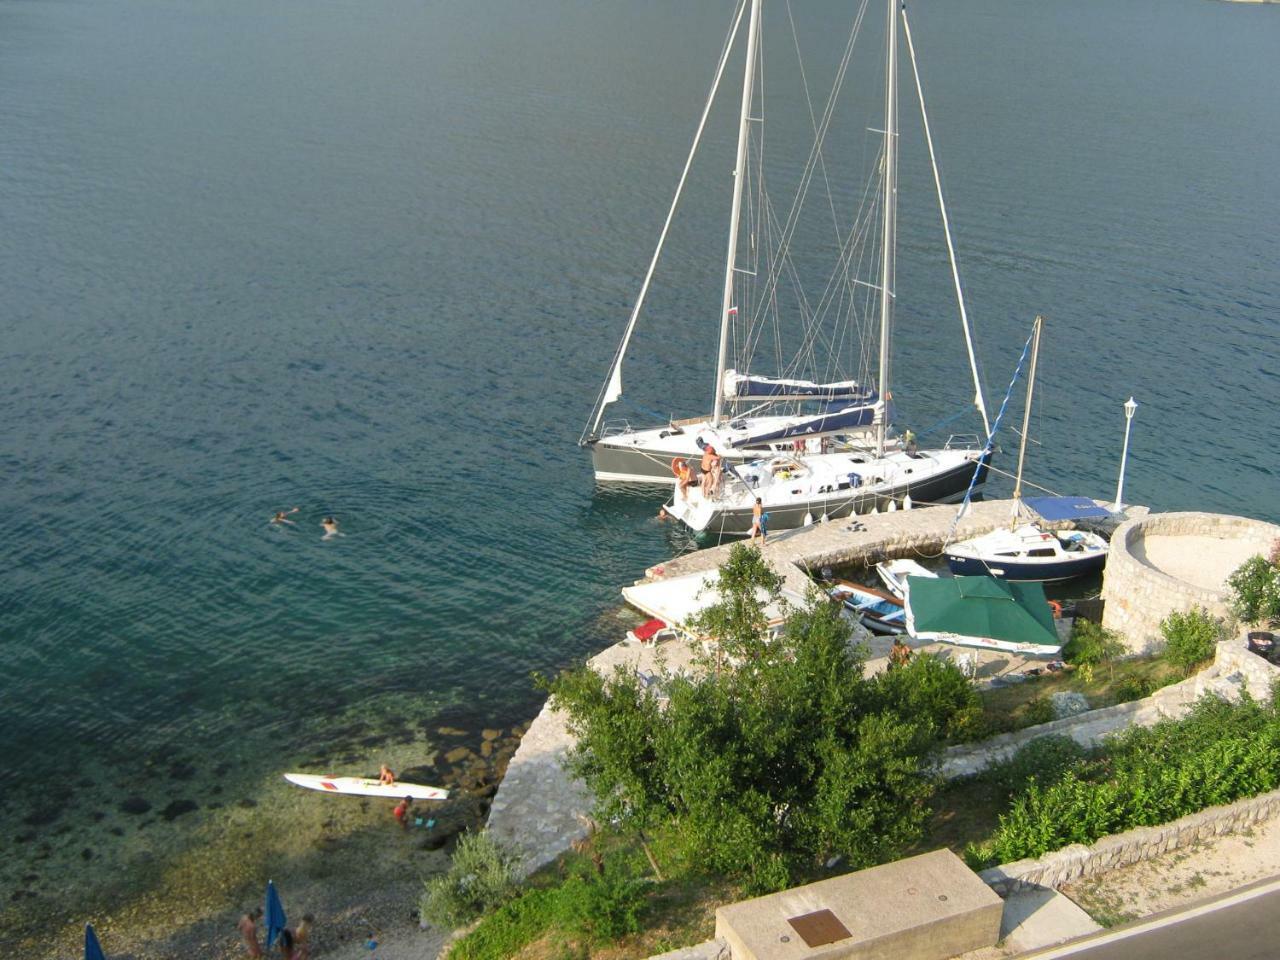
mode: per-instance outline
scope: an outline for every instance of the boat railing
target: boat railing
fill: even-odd
[[[629,434],[635,432],[633,428],[627,419],[619,418],[604,421],[600,434],[601,438]]]
[[[943,447],[947,450],[956,449],[969,449],[976,448],[980,442],[979,436],[975,434],[951,434]]]

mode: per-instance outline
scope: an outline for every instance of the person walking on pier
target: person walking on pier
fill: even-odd
[[[766,516],[763,511],[762,498],[756,497],[752,510],[752,526],[750,535],[753,543],[757,536],[760,537],[762,544],[767,543],[767,537]]]

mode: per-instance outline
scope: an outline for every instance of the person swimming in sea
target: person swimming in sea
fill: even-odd
[[[295,525],[295,522],[286,518],[299,511],[299,507],[295,506],[289,511],[282,511],[276,512],[269,522],[272,524],[284,524]]]
[[[330,516],[325,518],[321,521],[321,525],[325,532],[322,539],[329,539],[340,535],[336,518]]]

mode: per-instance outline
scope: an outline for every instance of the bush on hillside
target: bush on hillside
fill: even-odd
[[[1203,608],[1197,607],[1185,613],[1173,612],[1161,622],[1160,628],[1166,642],[1165,657],[1171,663],[1187,671],[1214,657],[1217,642],[1223,637],[1223,625]]]
[[[1008,760],[992,765],[985,775],[1007,796],[1012,797],[1023,792],[1032,780],[1044,788],[1060,781],[1067,771],[1081,765],[1089,755],[1086,749],[1070,737],[1061,735],[1050,735],[1035,739],[1020,749]]]
[[[1277,541],[1270,560],[1260,555],[1248,559],[1228,577],[1227,583],[1232,595],[1232,612],[1246,623],[1257,623],[1274,622],[1280,620],[1280,541]]]
[[[517,889],[516,870],[518,859],[502,849],[487,831],[464,833],[460,838],[447,871],[443,874],[425,881],[420,907],[421,916],[438,927],[451,928],[462,926],[511,899]]]
[[[1091,621],[1078,618],[1074,622],[1071,638],[1063,649],[1063,659],[1077,666],[1086,682],[1091,681],[1094,669],[1104,663],[1110,667],[1125,651],[1125,646],[1119,634]]]
[[[1098,762],[1068,767],[1056,783],[1044,784],[1031,780],[1012,805],[989,842],[968,849],[966,858],[977,867],[1035,857],[1072,843],[1089,844],[1104,836],[1137,827],[1162,824],[1207,807],[1266,792],[1280,786],[1280,717],[1274,705],[1261,705],[1247,698],[1235,705],[1209,695],[1198,702],[1184,719],[1163,721],[1150,728],[1136,727],[1106,740]]]

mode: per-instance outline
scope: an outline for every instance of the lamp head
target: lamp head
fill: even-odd
[[[1124,405],[1125,414],[1127,419],[1132,419],[1136,411],[1138,405],[1132,395]]]

